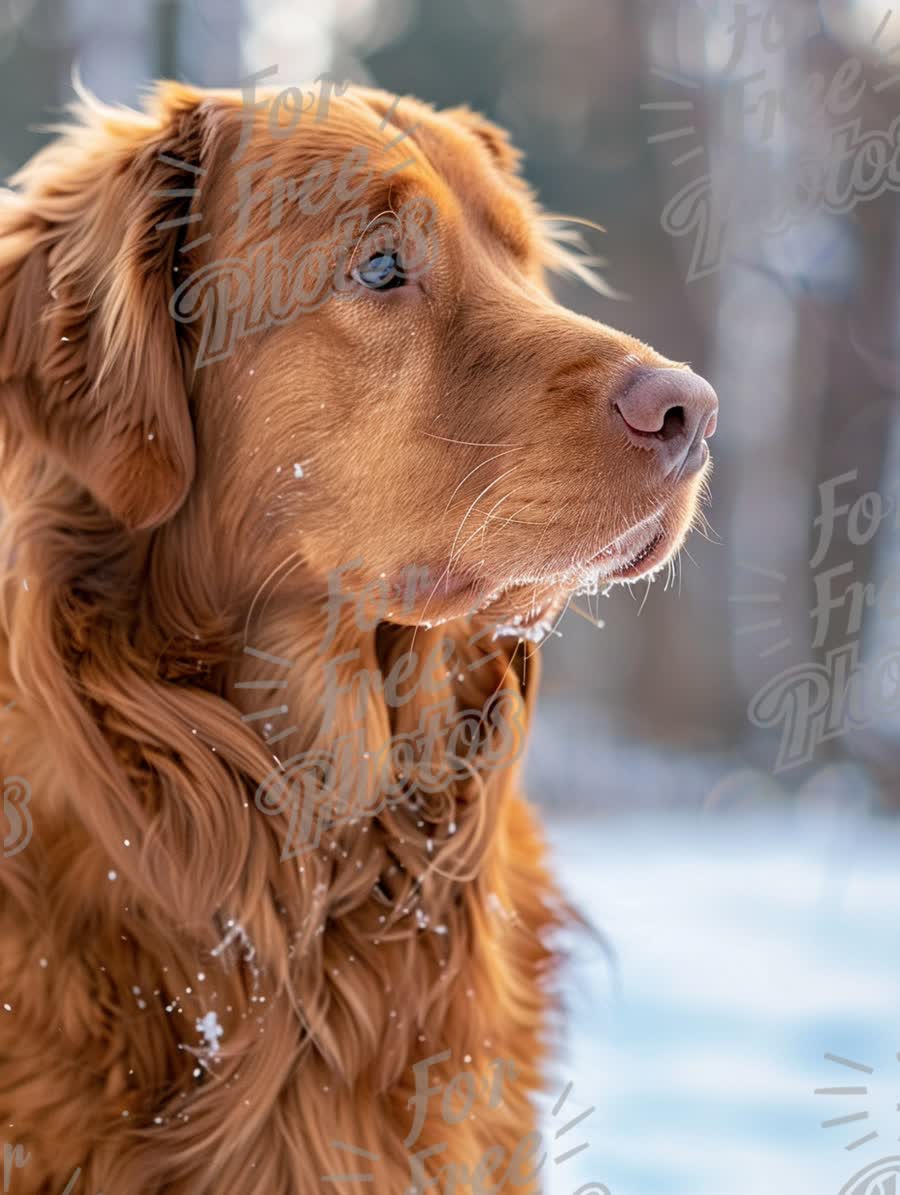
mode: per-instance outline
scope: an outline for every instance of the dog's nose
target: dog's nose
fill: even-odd
[[[652,450],[660,461],[666,476],[674,474],[676,479],[696,473],[706,462],[708,451],[705,441],[715,433],[718,405],[718,399],[711,385],[688,369],[641,368],[631,375],[613,401],[630,440],[639,447]]]

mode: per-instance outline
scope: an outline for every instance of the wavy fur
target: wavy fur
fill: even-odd
[[[347,707],[323,720],[313,665],[325,630],[321,595],[306,581],[287,603],[249,601],[266,572],[253,569],[253,584],[229,582],[240,565],[240,529],[210,502],[196,473],[191,342],[167,315],[177,234],[153,230],[190,206],[161,194],[186,183],[160,156],[208,162],[218,136],[212,100],[168,86],[143,115],[91,106],[24,170],[0,204],[0,404],[3,419],[2,696],[16,705],[5,714],[4,763],[33,786],[34,839],[21,854],[0,863],[0,990],[13,1011],[0,1017],[0,1119],[31,1154],[13,1190],[58,1193],[79,1166],[81,1190],[106,1193],[309,1192],[322,1189],[322,1176],[349,1169],[334,1140],[378,1153],[376,1191],[400,1192],[409,1184],[408,1135],[415,1060],[452,1051],[432,1079],[510,1058],[518,1070],[500,1106],[449,1129],[433,1099],[417,1149],[450,1139],[449,1158],[473,1167],[492,1145],[513,1149],[535,1122],[530,1100],[546,1058],[552,954],[546,935],[561,919],[532,816],[516,795],[516,767],[489,769],[428,798],[334,830],[315,852],[282,862],[287,812],[263,816],[253,798],[273,764],[256,724],[242,720],[237,684],[273,672],[241,651],[246,642],[295,662],[286,692],[253,691],[254,699],[284,701],[304,728],[295,747],[325,749],[354,723]],[[345,616],[334,647],[357,649],[366,668],[383,669],[417,637],[419,652],[446,632],[458,641],[460,662],[479,666],[428,699],[481,708],[499,686],[527,691],[512,652],[471,645],[473,626],[363,631]],[[422,718],[425,697],[397,710],[370,692],[363,726],[373,747]],[[213,1009],[224,1034],[212,1056],[196,1026]],[[352,1194],[372,1187],[350,1179],[338,1188]]]
[[[239,96],[162,83],[139,114],[83,99],[74,117],[0,195],[0,572],[0,688],[4,774],[29,782],[34,839],[0,865],[0,1121],[31,1157],[14,1175],[15,1191],[57,1195],[80,1167],[80,1190],[108,1195],[313,1194],[326,1176],[360,1169],[334,1142],[369,1152],[377,1191],[397,1195],[410,1186],[410,1151],[448,1145],[426,1163],[436,1190],[477,1189],[528,1143],[556,1027],[553,932],[570,919],[549,872],[536,819],[520,795],[517,763],[534,703],[538,661],[528,644],[492,632],[549,618],[616,553],[639,557],[645,536],[676,551],[693,518],[702,477],[666,481],[626,435],[613,399],[634,365],[673,366],[640,341],[561,308],[545,283],[550,267],[586,275],[575,234],[543,221],[505,133],[464,108],[442,114],[414,100],[354,89],[289,138],[259,109],[248,141]],[[235,211],[243,169],[271,188],[343,158],[361,175],[360,150],[384,156],[380,174],[338,189],[340,217],[366,192],[353,255],[363,262],[372,220],[398,221],[405,197],[425,194],[439,215],[440,255],[427,279],[383,296],[354,291],[293,322],[264,327],[206,369],[197,368],[198,328],[168,314],[179,281],[273,237],[272,204]],[[328,824],[316,850],[292,851],[292,808],[266,787],[299,759],[335,758],[360,771],[361,815]],[[382,778],[367,763],[446,713],[470,712],[470,766],[436,787],[395,757]],[[417,1062],[446,1053],[431,1082],[512,1063],[501,1100],[479,1101],[468,1116],[432,1095],[420,1135],[408,1145]],[[291,209],[276,230],[287,261],[313,242],[334,253],[334,213]],[[364,597],[422,564],[430,583],[406,608],[372,614]],[[424,768],[454,758],[450,732],[430,734]],[[290,726],[266,727],[267,707],[288,710]],[[352,1176],[338,1187],[348,1195],[374,1189]],[[504,720],[493,718],[498,693],[514,700]],[[520,1163],[517,1191],[539,1189]],[[350,603],[329,593],[337,572]]]

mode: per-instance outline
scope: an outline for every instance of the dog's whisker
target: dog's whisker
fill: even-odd
[[[484,521],[479,529],[482,534],[482,546],[484,546],[484,538],[486,534],[488,523],[492,518],[499,518],[494,513],[498,508],[518,491],[522,486],[515,487],[495,503],[491,510],[485,517]]]
[[[457,554],[457,558],[462,555],[469,543],[481,533],[483,537],[487,527],[487,522],[485,521],[474,530],[461,545]],[[448,567],[452,568],[452,561]],[[485,563],[483,559],[479,564]],[[501,498],[501,502],[505,500]]]
[[[474,538],[476,538],[483,529],[483,525],[479,525],[467,538],[460,546],[456,559],[451,559],[448,565],[448,571],[452,571],[453,566],[465,550],[469,543],[471,543]]]
[[[483,727],[489,714],[488,713],[491,699],[502,691],[503,685],[510,670],[513,666],[516,654],[520,645],[524,645],[525,640],[519,640],[510,654],[509,659],[503,673],[489,698],[484,704],[481,716],[479,720],[479,728]]]
[[[566,613],[574,596],[571,591],[567,596],[564,606],[556,621],[551,628],[540,642],[535,644],[533,649],[529,654],[526,648],[526,659],[529,659],[536,654],[540,652],[544,645],[554,637],[561,637],[561,632],[558,631],[558,627]]]
[[[590,613],[581,609],[573,600],[569,607],[574,613],[592,625],[596,629],[602,629],[604,624],[597,618]]]
[[[534,498],[516,510],[514,515],[504,517],[502,525],[504,528],[512,523],[516,523],[523,526],[540,527],[544,528],[548,525],[548,521],[532,522],[525,520],[520,520],[518,517],[522,512],[533,506],[538,499]],[[491,518],[500,518],[503,516],[496,516],[492,515]],[[518,489],[523,487],[516,487]]]
[[[267,596],[260,612],[260,617],[264,614],[269,604],[277,591],[297,569],[304,565],[305,559],[302,553],[296,553],[300,557],[296,561],[279,579],[273,586]]]
[[[489,489],[511,473],[518,467],[514,466],[514,468],[501,475],[481,491],[475,501],[463,517],[454,539],[454,543],[451,547],[451,554],[447,564],[434,586],[423,608],[420,623],[425,621],[425,615],[431,602],[445,577],[449,575],[452,569],[454,563],[453,554],[453,550],[461,532],[463,527],[473,508]],[[457,558],[476,534],[482,528],[478,528],[465,542],[460,549],[460,553],[457,554]],[[413,650],[418,627],[417,627],[413,635],[410,651]],[[498,503],[491,509],[494,510],[497,508]]]
[[[694,558],[690,553],[686,546],[682,546],[680,555],[682,553],[688,557],[695,566],[699,568],[698,562]]]
[[[464,526],[469,516],[483,496],[491,489],[501,481],[512,474],[520,466],[514,466],[496,478],[485,487],[471,504],[462,519],[451,547],[450,554],[450,561],[448,568],[454,563],[454,554],[457,542]]]
[[[495,443],[485,442],[473,442],[460,440],[438,435],[430,432],[423,432],[425,436],[445,442],[462,446],[475,447],[483,447],[490,448],[494,447],[507,448],[526,448],[531,445],[512,445],[502,442]]]
[[[425,620],[425,616],[432,600],[437,592],[444,578],[448,576],[450,571],[449,563],[440,574],[423,607],[422,614],[417,624],[414,628],[409,651],[411,657],[413,654],[416,640],[419,628]]]
[[[302,557],[302,550],[297,550],[291,553],[274,568],[264,580],[258,588],[251,602],[245,622],[244,633],[245,646],[248,635],[249,628],[253,615],[256,604],[269,582],[284,568],[291,563],[291,561],[298,557]]]
[[[509,448],[488,458],[468,472],[456,486],[450,496],[444,511],[444,515],[449,511],[453,498],[459,490],[473,474],[493,461],[511,453],[517,449]]]
[[[498,515],[491,515],[490,520],[502,520],[502,527],[504,528],[510,525],[521,526],[535,528],[544,528],[547,524],[544,522],[534,522],[519,519],[514,516],[505,517]]]
[[[485,518],[480,529],[482,537],[482,549],[484,549],[485,541],[489,522],[492,517],[498,517],[493,514],[500,506],[522,487],[516,487],[495,503],[491,510]]]

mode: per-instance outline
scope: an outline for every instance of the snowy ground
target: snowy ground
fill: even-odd
[[[609,1191],[618,1195],[838,1195],[859,1171],[900,1151],[900,828],[862,816],[790,807],[781,812],[718,817],[660,812],[604,818],[548,821],[559,871],[570,893],[609,938],[619,957],[614,965],[588,940],[578,940],[566,987],[570,995],[571,1033],[553,1094],[574,1083],[566,1108],[548,1130],[547,1192],[554,1195]],[[597,1109],[554,1149],[553,1129],[592,1104]],[[865,1094],[815,1095],[816,1087],[864,1087]],[[557,1166],[550,1159],[583,1141],[590,1148]],[[884,1186],[855,1186],[859,1195],[894,1195],[889,1178]],[[871,1074],[824,1058],[829,1053],[872,1069]],[[825,1129],[822,1122],[848,1116],[857,1118]],[[847,1146],[874,1132],[878,1136],[848,1151]]]

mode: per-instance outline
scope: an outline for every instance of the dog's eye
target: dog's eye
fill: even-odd
[[[369,289],[383,291],[404,285],[405,281],[398,255],[394,252],[383,252],[375,255],[365,264],[355,268],[352,272],[354,278],[362,285]]]

